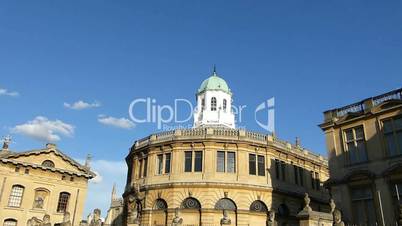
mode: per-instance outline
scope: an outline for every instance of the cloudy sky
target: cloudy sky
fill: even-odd
[[[156,122],[139,123],[132,120],[128,109],[133,100],[140,98],[152,98],[155,105],[173,105],[176,98],[186,99],[194,103],[195,93],[201,82],[211,74],[213,64],[217,65],[218,74],[226,80],[234,94],[234,104],[247,106],[238,125],[251,130],[266,132],[256,122],[254,112],[256,106],[275,96],[275,130],[280,138],[293,142],[296,136],[300,136],[302,145],[326,156],[323,134],[317,126],[322,120],[323,111],[401,87],[402,57],[402,1],[369,1],[365,0],[311,1],[150,1],[143,2],[94,0],[78,1],[26,1],[4,0],[0,4],[0,137],[9,134],[13,137],[12,150],[25,150],[42,147],[48,142],[56,142],[60,150],[81,161],[88,153],[93,155],[93,169],[101,175],[91,184],[85,214],[95,207],[101,207],[105,213],[109,202],[109,195],[114,182],[121,193],[124,187],[126,174],[124,159],[134,141],[159,130]],[[182,101],[175,114],[180,119],[186,118],[191,109]],[[138,105],[134,113],[139,119],[146,116],[146,105]],[[184,126],[191,125],[191,120],[180,124]],[[264,114],[256,116],[264,122]],[[176,126],[174,121],[167,126]]]

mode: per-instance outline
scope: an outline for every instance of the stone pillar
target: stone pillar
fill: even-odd
[[[299,220],[299,225],[302,226],[318,226],[316,225],[323,226],[332,226],[333,224],[333,218],[332,214],[328,213],[319,212],[313,211],[309,211],[305,209],[304,208],[297,216],[297,217]]]

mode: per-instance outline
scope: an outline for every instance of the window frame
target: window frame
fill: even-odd
[[[56,212],[59,213],[64,213],[68,211],[71,195],[70,193],[66,192],[61,192],[59,193],[59,197],[58,199]],[[67,197],[67,199],[64,198],[66,197],[62,197],[62,195],[66,195]]]
[[[381,120],[381,124],[383,132],[384,133],[382,133],[386,151],[386,155],[389,157],[393,157],[397,156],[402,155],[402,139],[400,142],[398,139],[398,133],[402,133],[402,127],[398,129],[395,125],[395,121],[398,120],[402,120],[402,116],[400,115],[399,115],[391,117],[387,118]],[[396,150],[393,151],[395,152],[391,154],[391,151],[387,141],[387,137],[388,135],[392,135],[392,139],[394,143]],[[391,131],[385,131],[385,128],[384,123],[388,121],[389,121],[391,126]]]
[[[16,219],[12,218],[6,218],[8,219],[4,219],[3,224],[3,226],[17,226],[18,225],[18,221]],[[6,223],[8,223],[8,222],[12,222],[15,223],[11,225]]]
[[[204,168],[203,163],[204,165],[204,154],[203,150],[193,150],[189,151],[184,151],[184,172],[187,173],[202,173]],[[190,154],[190,156],[185,156],[188,154]],[[202,157],[200,158],[199,159],[199,154]],[[200,162],[196,161],[200,159]]]
[[[252,153],[249,153],[249,157],[248,161],[249,165],[249,175],[257,175],[257,168],[256,170],[257,164],[257,155]],[[252,159],[253,156],[253,161]]]
[[[210,107],[211,111],[217,111],[217,98],[215,97],[211,97],[211,109]]]
[[[219,173],[236,173],[237,168],[236,159],[236,152],[231,150],[217,150],[216,159],[216,172]],[[223,154],[223,168],[220,168],[219,165],[219,154]],[[232,165],[232,159],[233,159],[233,167],[229,167]],[[233,158],[231,158],[230,159],[229,155],[232,155]],[[232,170],[229,170],[230,169]]]
[[[348,153],[347,154],[346,156],[347,160],[346,162],[350,165],[358,164],[368,162],[369,158],[368,159],[368,154],[366,142],[366,135],[365,128],[363,124],[359,125],[343,129],[342,134],[343,132],[344,147],[344,151]],[[360,159],[364,156],[361,155],[361,150],[359,150],[359,146],[358,144],[360,141],[363,142],[364,154],[365,159]],[[358,129],[361,129],[362,133],[363,136],[358,138],[356,134]],[[353,136],[351,140],[348,139],[348,135],[347,135],[349,131],[351,131]],[[349,145],[349,144],[353,144],[354,150],[350,150]],[[352,160],[352,155],[354,155],[356,159],[357,160]]]
[[[25,191],[25,187],[19,184],[14,184],[11,189],[7,205],[8,207],[17,208],[21,208],[21,207],[23,200]],[[13,189],[18,188],[22,189],[20,191],[16,191]]]

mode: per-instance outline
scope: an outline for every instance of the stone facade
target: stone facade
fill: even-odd
[[[324,121],[320,126],[325,134],[329,159],[330,179],[326,184],[331,188],[331,192],[336,204],[343,212],[345,223],[360,225],[395,225],[400,219],[400,200],[399,195],[402,190],[402,88],[382,95],[369,98],[353,104],[324,112]]]
[[[124,194],[124,225],[264,225],[299,225],[298,213],[303,209],[305,193],[309,194],[311,201],[310,205],[313,211],[331,212],[328,204],[329,196],[322,186],[322,182],[328,180],[328,171],[327,160],[321,156],[312,153],[298,145],[294,145],[280,140],[273,136],[236,129],[206,127],[182,130],[177,130],[155,134],[135,142],[126,159],[129,168],[126,190]],[[272,214],[276,220],[270,222]]]
[[[73,226],[78,225],[82,218],[82,216],[87,189],[88,180],[96,176],[90,171],[89,167],[81,165],[64,154],[53,144],[48,144],[46,148],[24,152],[17,153],[8,150],[8,144],[5,143],[3,147],[0,151],[0,224],[5,226],[40,225],[45,225],[50,226],[58,223],[67,222]]]

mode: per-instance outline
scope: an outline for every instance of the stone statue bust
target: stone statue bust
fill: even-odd
[[[37,197],[34,201],[34,208],[41,209],[43,209],[44,201],[45,200],[41,197]]]
[[[45,214],[43,218],[42,223],[41,222],[40,226],[52,226],[51,222],[50,221],[50,215],[46,214]]]
[[[220,222],[222,226],[223,225],[229,225],[231,224],[231,220],[228,216],[227,210],[223,210],[223,217]]]
[[[102,220],[100,219],[101,215],[101,213],[100,209],[95,209],[93,212],[93,218],[90,223],[89,226],[102,226]]]
[[[175,211],[175,216],[172,221],[172,226],[178,226],[182,225],[183,219],[179,217],[179,208],[176,208]]]
[[[72,226],[70,219],[70,214],[69,212],[65,212],[63,218],[63,222],[59,225],[64,226]]]
[[[272,211],[269,211],[268,215],[267,226],[277,226],[275,219],[275,211],[271,210]]]
[[[342,220],[342,215],[340,211],[341,210],[335,209],[333,213],[334,222],[334,226],[344,226],[344,222]]]

